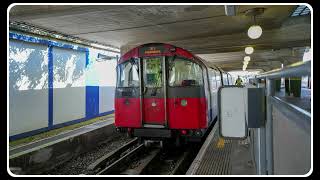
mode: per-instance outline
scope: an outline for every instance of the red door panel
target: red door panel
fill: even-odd
[[[141,127],[140,105],[140,99],[138,98],[116,98],[115,101],[115,126],[120,127]]]
[[[164,103],[164,99],[162,98],[145,98],[144,101],[144,123],[147,124],[159,124],[163,125],[165,122],[165,116]]]

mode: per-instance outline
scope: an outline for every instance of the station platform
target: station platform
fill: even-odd
[[[53,144],[64,139],[81,135],[82,134],[86,133],[95,129],[103,127],[114,123],[114,116],[112,115],[110,116],[106,116],[106,118],[102,121],[97,122],[78,128],[72,130],[64,131],[63,131],[57,135],[50,137],[31,142],[27,144],[23,144],[15,147],[10,147],[9,151],[9,155],[12,156],[16,154],[19,154],[23,152],[30,151],[33,149],[38,149],[38,147],[42,147],[47,145],[49,144]]]
[[[256,170],[254,162],[252,146],[249,135],[248,138],[243,140],[226,140],[220,137],[219,136],[219,128],[217,123],[211,131],[196,157],[189,168],[186,174],[189,175],[252,175],[256,174]]]

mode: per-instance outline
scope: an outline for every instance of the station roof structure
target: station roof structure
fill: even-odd
[[[310,12],[292,16],[299,6],[295,5],[235,5],[235,16],[227,16],[224,5],[104,5],[72,5],[68,6],[54,5],[16,5],[10,9],[10,21],[27,23],[40,28],[49,29],[70,36],[112,46],[121,49],[122,54],[134,47],[142,44],[154,42],[169,43],[184,48],[227,71],[242,69],[243,59],[245,55],[244,49],[248,46],[254,47],[254,53],[250,55],[251,60],[246,69],[251,70],[260,70],[267,71],[296,62],[302,60],[305,48],[311,46],[311,21]],[[250,39],[247,34],[248,28],[255,23],[252,17],[245,13],[254,8],[264,8],[263,13],[256,16],[256,21],[263,29],[263,35],[258,39]]]

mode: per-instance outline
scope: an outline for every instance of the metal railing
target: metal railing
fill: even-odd
[[[293,77],[310,76],[311,74],[311,61],[306,61],[308,62],[301,62],[293,64],[282,69],[278,69],[264,73],[261,74],[255,77],[258,79],[266,78],[269,79],[273,79],[285,77]]]
[[[285,77],[294,77],[311,76],[311,61],[306,62],[296,63],[284,68],[271,71],[256,76],[256,80],[259,79],[266,79],[266,84],[265,89],[266,87],[267,105],[267,115],[265,127],[265,139],[266,149],[261,151],[265,152],[264,156],[266,161],[266,166],[262,165],[260,166],[266,168],[264,171],[268,174],[274,174],[274,161],[273,156],[274,158],[273,145],[273,124],[274,126],[272,111],[272,107],[276,106],[278,110],[289,116],[291,120],[294,115],[294,118],[298,120],[303,130],[310,133],[311,113],[308,112],[294,105],[284,101],[277,97],[275,97],[275,79],[279,79]]]

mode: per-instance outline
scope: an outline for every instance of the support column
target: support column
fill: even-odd
[[[267,166],[266,153],[266,120],[261,127],[256,129],[257,130],[253,132],[258,132],[256,133],[258,134],[254,133],[255,139],[255,150],[256,158],[255,158],[257,166],[256,172],[260,175],[266,175],[267,173],[266,164]],[[266,86],[260,86],[262,85],[258,83],[258,88],[264,87]],[[261,81],[260,79],[257,81]]]
[[[290,78],[285,78],[285,95],[290,96],[290,83],[289,85],[290,81],[289,83]]]
[[[290,92],[294,94],[292,95],[295,97],[300,97],[301,95],[301,77],[293,77],[295,78],[290,78]]]
[[[275,84],[276,86],[275,90],[278,92],[280,92],[281,86],[281,79],[277,79],[276,81],[275,79]]]
[[[274,174],[273,165],[273,122],[272,110],[271,97],[275,95],[275,80],[270,79],[266,79],[267,101],[267,112],[266,131],[266,160],[267,160],[266,164],[267,174],[272,175]]]

